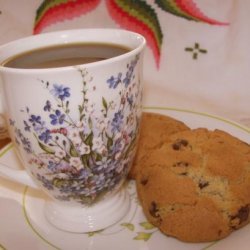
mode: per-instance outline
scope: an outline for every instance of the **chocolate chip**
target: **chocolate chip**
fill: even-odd
[[[231,217],[231,221],[235,220],[236,219],[240,220],[239,221],[238,225],[239,223],[239,225],[244,222],[248,220],[249,214],[249,205],[245,205],[247,206],[242,207],[239,209],[237,214],[232,216]]]
[[[150,205],[149,212],[152,217],[157,218],[159,217],[159,212],[158,214],[159,210],[156,203],[153,201],[152,201]]]
[[[187,172],[183,172],[178,175],[184,176],[187,176],[188,173]]]
[[[187,167],[190,165],[188,164],[190,163],[181,161],[179,162],[178,162],[174,164],[173,163],[173,167]]]
[[[209,184],[209,182],[204,180],[200,180],[198,185],[200,189],[202,189],[208,186]]]
[[[142,178],[140,182],[141,184],[145,186],[148,182],[148,179],[146,178]]]
[[[175,143],[176,144],[172,144],[172,148],[175,150],[179,150],[180,148],[180,146],[179,145]]]
[[[186,147],[188,145],[188,141],[184,139],[179,139],[175,141],[176,142],[172,144],[172,148],[175,150],[179,150],[183,147]]]

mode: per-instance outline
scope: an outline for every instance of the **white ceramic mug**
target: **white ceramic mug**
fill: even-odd
[[[142,56],[145,45],[145,40],[140,34],[118,29],[81,29],[56,32],[33,36],[14,41],[0,47],[0,64],[7,59],[24,52],[43,47],[68,43],[107,43],[129,47],[130,51],[121,55],[101,61],[75,66],[39,69],[25,69],[0,66],[1,96],[2,108],[1,112],[8,124],[8,130],[17,153],[23,164],[25,171],[16,170],[0,165],[0,175],[43,190],[53,199],[46,203],[45,214],[48,220],[57,227],[63,230],[74,232],[84,232],[100,230],[116,222],[123,217],[129,207],[129,199],[122,186],[129,170],[135,151],[141,111],[142,87]]]

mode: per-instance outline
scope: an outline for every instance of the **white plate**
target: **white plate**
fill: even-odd
[[[128,185],[132,206],[127,216],[114,226],[97,233],[89,234],[75,234],[63,232],[55,228],[48,223],[44,217],[43,212],[44,200],[47,198],[41,192],[0,178],[0,249],[14,250],[27,249],[32,249],[41,250],[50,249],[81,250],[85,249],[98,250],[107,250],[111,249],[128,250],[203,250],[207,249],[216,250],[244,250],[249,249],[250,243],[250,226],[247,226],[233,233],[225,239],[216,242],[193,244],[185,243],[164,235],[147,223],[137,199],[134,183],[131,181]],[[206,114],[190,111],[171,108],[153,108],[147,107],[144,111],[150,111],[159,113],[169,115],[182,121],[192,128],[203,127],[210,129],[218,128],[228,132],[250,144],[250,129],[230,121],[217,117]],[[14,167],[22,168],[15,154],[13,147],[9,143],[0,153],[0,163]]]

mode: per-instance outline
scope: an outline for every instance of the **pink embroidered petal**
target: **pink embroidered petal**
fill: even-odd
[[[225,22],[221,22],[214,19],[212,19],[208,17],[204,14],[201,11],[193,1],[194,0],[175,0],[177,6],[183,11],[195,18],[196,18],[201,21],[214,25],[229,25],[229,23]]]

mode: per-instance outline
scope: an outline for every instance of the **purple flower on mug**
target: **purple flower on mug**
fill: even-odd
[[[24,121],[24,126],[25,124],[24,130],[30,132],[31,131],[31,127],[29,125],[27,121]]]
[[[118,85],[118,84],[122,82],[121,77],[122,77],[122,73],[118,73],[118,76],[117,77],[111,76],[107,81],[108,85],[109,83],[109,88],[111,88],[115,89]]]
[[[131,95],[127,97],[127,100],[130,107],[131,108],[133,104],[133,97],[135,96]]]
[[[134,76],[133,73],[134,73],[134,69],[136,65],[139,58],[137,57],[127,66],[128,68],[128,72],[127,70],[126,75],[124,79],[123,80],[124,85],[125,83],[125,87],[128,87],[132,80]]]
[[[9,122],[10,126],[14,126],[15,125],[15,121],[11,119],[9,119]]]
[[[90,174],[91,174],[88,168],[81,168],[79,171],[79,178],[83,180],[84,180],[88,179]]]
[[[53,138],[52,137],[51,134],[49,130],[47,130],[44,132],[40,135],[39,134],[39,139],[44,142],[47,143],[48,143],[49,140]]]
[[[63,174],[64,176],[64,173],[68,172],[70,172],[72,168],[67,162],[63,161],[56,162],[52,159],[48,161],[47,166],[49,170],[53,173],[59,173],[61,177]],[[60,172],[65,172],[63,173]]]
[[[34,124],[34,126],[33,126],[35,131],[38,133],[40,133],[44,132],[45,129],[46,131],[45,122],[41,122],[41,123]]]
[[[44,111],[50,111],[51,109],[51,102],[48,100],[47,99],[45,106],[44,107]]]
[[[43,176],[39,174],[37,174],[37,179],[42,182],[43,186],[49,190],[53,190],[54,188],[53,183],[49,180],[47,179]]]
[[[24,150],[28,153],[32,153],[32,150],[31,143],[28,139],[28,138],[23,137],[22,139],[21,137],[21,141],[23,145]]]
[[[32,153],[32,146],[30,140],[24,136],[20,129],[15,128],[15,130],[16,138],[15,138],[17,143],[20,144],[22,144],[24,150],[28,153]]]
[[[112,132],[119,132],[120,130],[120,128],[123,122],[124,115],[123,115],[121,110],[120,110],[116,113],[115,113],[114,117],[111,123],[112,127]]]
[[[55,172],[57,169],[58,164],[57,163],[53,161],[49,161],[47,165],[47,167],[51,172]]]
[[[131,82],[133,74],[133,68],[130,67],[129,71],[127,71],[126,76],[123,80],[123,82],[127,88]]]
[[[53,84],[53,90],[52,88],[51,93],[57,98],[58,98],[63,101],[68,97],[70,97],[70,93],[69,90],[71,90],[67,87],[62,86],[64,85]]]
[[[36,123],[41,123],[41,116],[31,115],[29,120],[32,124],[34,127]]]
[[[51,122],[52,125],[63,124],[65,118],[65,114],[62,114],[60,110],[56,110],[54,114],[50,114]]]

